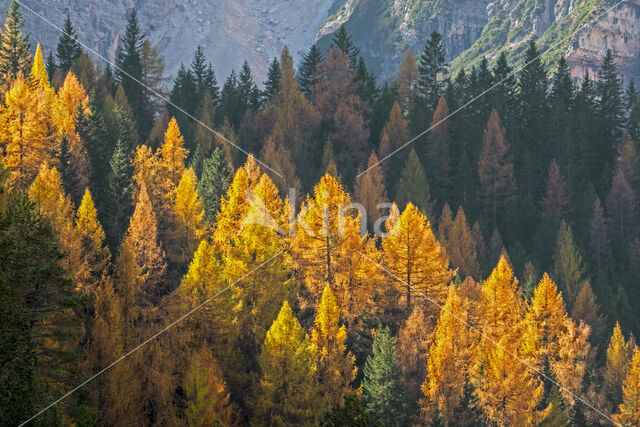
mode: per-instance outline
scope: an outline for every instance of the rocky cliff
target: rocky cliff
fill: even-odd
[[[238,69],[247,58],[260,82],[264,79],[269,62],[287,44],[297,61],[315,40],[325,49],[338,25],[346,24],[370,67],[386,79],[394,74],[408,47],[418,54],[434,29],[443,34],[444,45],[453,70],[474,65],[484,56],[491,60],[504,49],[515,65],[521,60],[528,40],[535,36],[542,51],[550,50],[543,60],[552,64],[560,53],[566,53],[574,75],[580,78],[586,71],[595,72],[606,49],[612,49],[626,78],[640,75],[640,0],[627,0],[612,10],[599,22],[576,32],[580,26],[592,22],[616,0],[206,0],[19,0],[59,28],[68,12],[82,42],[113,61],[120,35],[126,24],[126,11],[133,6],[137,7],[142,28],[165,55],[168,73],[174,75],[181,63],[189,63],[196,45],[202,45],[208,58],[213,62],[219,80],[223,80],[233,68]],[[46,51],[55,48],[60,31],[25,9],[28,30],[32,32],[32,42],[40,41]],[[0,8],[5,10],[10,0],[0,0]]]

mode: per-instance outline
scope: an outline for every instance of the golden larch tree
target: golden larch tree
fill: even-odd
[[[619,413],[614,417],[616,421],[625,426],[629,426],[640,425],[640,350],[636,347],[634,351],[629,370],[623,385],[623,401],[619,408]]]
[[[111,255],[109,249],[105,244],[106,235],[97,217],[97,212],[91,195],[88,189],[86,189],[79,208],[76,214],[75,229],[81,244],[81,263],[76,274],[76,280],[79,286],[87,292],[91,292],[95,291],[96,287],[108,272]]]
[[[475,279],[480,279],[480,266],[477,253],[476,245],[462,208],[460,206],[448,235],[446,246],[447,253],[453,267],[458,269],[458,273],[461,278],[466,278],[468,275]]]
[[[288,303],[285,301],[277,317],[267,333],[259,359],[260,373],[260,380],[256,385],[254,411],[254,422],[258,424],[278,426],[316,424],[319,420],[319,403],[315,373],[315,365],[312,352],[308,343],[308,338],[298,321],[294,316]]]
[[[364,174],[356,177],[354,196],[354,201],[361,204],[365,209],[367,216],[367,224],[369,229],[373,230],[375,224],[381,216],[378,206],[387,201],[387,197],[382,170],[380,167],[374,167],[378,162],[377,156],[372,152],[369,158],[367,168],[373,168]]]
[[[410,139],[409,127],[407,121],[403,115],[402,110],[398,102],[394,102],[387,122],[383,130],[378,151],[378,158],[384,159],[397,149],[408,142]],[[399,172],[393,172],[404,164],[407,154],[400,151],[378,166],[383,168],[387,182],[394,182]]]
[[[468,375],[468,368],[472,354],[472,346],[474,339],[468,325],[469,319],[465,305],[455,286],[449,286],[447,299],[441,311],[438,321],[434,339],[429,351],[427,376],[422,386],[422,390],[427,399],[423,404],[423,411],[427,414],[433,413],[433,406],[437,406],[446,422],[454,422],[454,411],[458,405],[464,390],[465,382]]]
[[[53,155],[56,150],[50,126],[50,117],[49,104],[44,91],[32,88],[22,77],[18,77],[11,85],[4,98],[4,107],[0,113],[0,145],[3,154],[2,161],[9,174],[8,185],[22,190],[26,190],[38,173],[41,164],[45,162],[52,165]]]
[[[184,161],[188,153],[184,146],[184,139],[180,132],[176,119],[172,118],[170,121],[165,135],[163,144],[158,148],[157,157],[157,164],[159,179],[159,184],[162,190],[162,196],[165,202],[171,203],[176,189],[183,174],[185,169]]]
[[[385,264],[388,270],[398,279],[394,281],[400,288],[406,289],[406,301],[407,309],[411,310],[411,296],[412,292],[428,298],[438,303],[443,303],[446,297],[446,287],[456,273],[448,268],[449,262],[445,249],[436,239],[426,218],[412,203],[408,203],[406,208],[394,224],[386,224],[390,232],[382,241]]]
[[[193,169],[189,168],[184,171],[175,192],[173,209],[177,220],[177,232],[179,248],[181,253],[179,257],[182,263],[187,263],[195,251],[200,241],[204,236],[206,231],[204,220],[204,208],[199,196],[196,188],[197,182],[197,178]]]
[[[34,59],[30,73],[30,78],[31,82],[46,92],[46,93],[52,100],[52,97],[55,93],[49,82],[49,77],[46,68],[41,48],[38,42]]]
[[[157,302],[159,297],[165,294],[169,287],[164,280],[166,268],[165,255],[158,239],[158,222],[144,183],[140,189],[134,212],[130,220],[130,224],[125,238],[135,254],[136,263],[141,272],[143,283],[142,287],[152,301]]]
[[[366,237],[360,236],[360,216],[355,216],[347,210],[351,202],[350,196],[344,191],[342,186],[333,176],[326,174],[315,187],[313,196],[308,196],[301,209],[298,219],[295,224],[295,232],[291,239],[291,249],[293,260],[306,286],[308,304],[317,305],[324,287],[329,283],[337,298],[343,317],[349,319],[361,312],[371,293],[371,278],[363,273],[363,269],[373,264],[362,256],[365,246]]]
[[[398,93],[398,97],[400,101],[402,108],[405,113],[414,106],[418,96],[418,83],[420,76],[415,56],[413,52],[409,49],[406,54],[404,59],[400,67],[399,73],[395,83]]]
[[[56,167],[49,168],[47,164],[43,163],[40,168],[39,172],[29,189],[28,193],[30,200],[34,202],[42,215],[49,219],[59,239],[59,248],[67,254],[63,260],[63,265],[69,272],[75,272],[79,265],[80,255],[80,241],[73,222],[74,214],[74,207],[70,197],[64,193],[62,179]]]
[[[607,351],[606,365],[604,375],[605,380],[608,388],[616,400],[616,402],[620,402],[622,398],[622,387],[628,372],[629,366],[629,349],[621,330],[620,325],[617,321],[613,331]]]
[[[355,358],[346,348],[347,331],[345,326],[339,324],[340,312],[336,298],[330,286],[326,285],[323,291],[319,306],[317,308],[316,316],[310,342],[311,350],[315,353],[316,369],[316,376],[324,411],[328,411],[335,406],[341,404],[344,396],[352,392],[351,383],[355,378],[357,370],[354,364]]]

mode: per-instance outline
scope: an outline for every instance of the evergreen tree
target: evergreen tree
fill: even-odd
[[[143,44],[146,38],[139,26],[136,9],[132,8],[127,15],[127,26],[124,35],[116,53],[116,75],[123,88],[133,112],[133,116],[138,127],[139,135],[145,139],[151,128],[152,122],[149,114],[147,94],[145,88],[139,83],[144,81],[144,76],[142,62],[142,52]]]
[[[129,159],[121,141],[118,142],[109,163],[109,172],[107,180],[108,186],[108,198],[109,202],[108,206],[110,212],[108,224],[109,239],[113,248],[118,243],[125,230],[130,213],[131,207],[131,186],[130,182],[132,173]]]
[[[622,130],[624,126],[624,105],[622,97],[623,91],[621,82],[618,76],[617,68],[614,60],[612,51],[609,48],[603,60],[601,70],[598,76],[597,92],[599,96],[599,103],[598,108],[600,115],[600,123],[602,131],[602,136],[607,143],[602,144],[600,154],[604,156],[600,158],[609,160],[614,149],[620,139]]]
[[[561,219],[568,220],[568,218],[572,212],[571,205],[571,201],[569,198],[569,191],[560,172],[558,164],[554,158],[549,168],[549,174],[546,183],[546,193],[541,202],[541,206],[543,209],[543,213]]]
[[[402,209],[411,202],[415,204],[421,211],[430,216],[432,212],[432,204],[430,198],[429,185],[423,168],[414,149],[411,148],[408,158],[397,185],[397,189],[395,195],[395,200]]]
[[[280,64],[275,56],[270,65],[267,76],[267,80],[264,84],[265,89],[264,89],[263,93],[266,100],[273,104],[277,95],[280,91],[281,87],[281,82],[282,74]]]
[[[423,159],[424,162],[430,172],[430,179],[433,184],[434,194],[434,198],[442,202],[450,192],[451,184],[451,165],[450,150],[451,138],[448,124],[446,120],[449,112],[445,98],[442,95],[439,100],[431,122],[431,131],[428,135],[428,148]]]
[[[243,108],[242,112],[243,116],[246,110],[251,110],[252,112],[256,112],[261,108],[260,92],[253,78],[253,75],[247,61],[245,61],[238,76],[238,87],[237,85],[239,99]]]
[[[349,63],[350,68],[355,70],[357,68],[358,60],[360,53],[360,48],[356,46],[352,39],[350,34],[347,31],[345,26],[341,25],[334,34],[332,40],[331,48],[337,48],[349,57]]]
[[[17,76],[21,75],[26,78],[31,67],[31,60],[29,40],[30,34],[24,34],[24,19],[19,5],[17,1],[13,0],[8,9],[4,25],[0,46],[0,81],[5,85],[14,80]]]
[[[626,107],[627,119],[625,128],[633,141],[640,141],[640,99],[638,91],[636,89],[634,80],[632,78],[626,90]]]
[[[46,68],[48,75],[49,81],[52,81],[54,75],[56,70],[57,70],[57,65],[52,51],[51,50],[47,56],[46,63]]]
[[[70,70],[73,63],[80,55],[82,51],[80,45],[77,40],[77,35],[73,27],[69,14],[67,14],[63,28],[63,32],[59,39],[56,51],[56,56],[58,60],[59,69],[61,70],[64,76]]]
[[[219,209],[221,199],[225,195],[231,179],[231,171],[229,167],[228,161],[220,148],[216,147],[210,157],[205,159],[203,165],[203,170],[198,185],[198,190],[201,196],[205,210],[205,217],[210,223],[214,223]]]
[[[420,57],[418,64],[418,68],[420,76],[418,83],[418,92],[423,106],[426,110],[427,114],[433,111],[440,97],[443,93],[443,87],[442,82],[447,71],[445,52],[442,42],[442,35],[436,31],[433,31]],[[413,123],[414,126],[418,123]]]
[[[307,99],[311,99],[313,94],[313,88],[317,80],[317,72],[319,64],[323,62],[324,59],[320,50],[315,43],[305,55],[298,71],[298,83],[300,87],[300,91],[304,94]]]
[[[370,417],[374,420],[379,421],[388,426],[404,426],[409,424],[406,408],[406,399],[404,390],[402,386],[402,372],[398,364],[395,349],[396,341],[391,335],[388,327],[381,327],[376,331],[371,354],[368,358],[364,370],[364,377],[362,385],[363,391],[363,406]]]
[[[170,102],[167,107],[170,116],[175,117],[185,136],[188,148],[192,148],[192,142],[194,138],[195,128],[196,125],[191,117],[195,117],[199,104],[198,83],[193,71],[186,69],[182,64],[179,69],[169,98]],[[200,65],[196,64],[196,70]]]
[[[564,166],[566,161],[571,162],[572,152],[571,147],[567,147],[570,141],[566,134],[566,125],[570,120],[571,108],[574,102],[574,88],[568,64],[565,57],[562,55],[558,61],[556,70],[553,75],[549,97],[550,111],[550,117],[552,121],[552,128],[550,132],[550,137],[554,147],[556,147],[555,156],[563,161]]]
[[[582,258],[575,244],[571,228],[563,221],[559,229],[553,257],[554,261],[553,272],[553,276],[559,285],[570,308],[572,307],[583,284],[584,280],[584,267],[582,264]]]
[[[519,181],[525,185],[524,190],[533,196],[534,200],[538,200],[542,189],[541,185],[544,168],[542,162],[541,154],[551,152],[548,143],[548,119],[547,76],[542,64],[539,52],[534,41],[531,41],[525,54],[524,62],[525,66],[520,73],[517,84],[517,97],[516,114],[518,126],[517,151],[518,155],[515,159],[516,165],[515,171],[519,172]]]

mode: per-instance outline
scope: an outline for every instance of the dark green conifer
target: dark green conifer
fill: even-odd
[[[73,27],[69,14],[67,14],[63,28],[63,32],[59,39],[56,51],[59,67],[65,76],[70,69],[73,63],[81,54],[81,47],[77,40],[77,35]]]

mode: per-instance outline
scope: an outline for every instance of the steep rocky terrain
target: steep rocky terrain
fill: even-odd
[[[562,52],[566,52],[575,77],[579,77],[586,71],[596,72],[600,60],[607,48],[612,49],[625,76],[640,76],[640,0],[627,0],[610,12],[597,24],[576,32],[581,25],[592,21],[615,2],[610,0],[207,0],[20,0],[23,4],[60,27],[66,14],[70,14],[82,42],[113,60],[120,35],[126,23],[126,11],[135,5],[138,9],[142,28],[165,54],[168,73],[174,75],[181,62],[189,62],[196,45],[202,45],[207,56],[214,64],[219,80],[223,80],[233,68],[239,68],[247,58],[260,82],[264,79],[269,62],[287,44],[297,61],[314,41],[326,48],[334,31],[343,23],[352,33],[370,67],[382,77],[391,77],[408,48],[419,54],[433,29],[442,33],[448,59],[453,61],[453,70],[477,64],[483,56],[493,60],[502,49],[506,51],[514,63],[521,59],[528,40],[533,36],[537,38],[541,51],[554,47],[543,59],[550,64]],[[59,34],[51,25],[25,10],[28,28],[47,51],[54,48]],[[0,6],[5,10],[10,0],[0,0]]]

